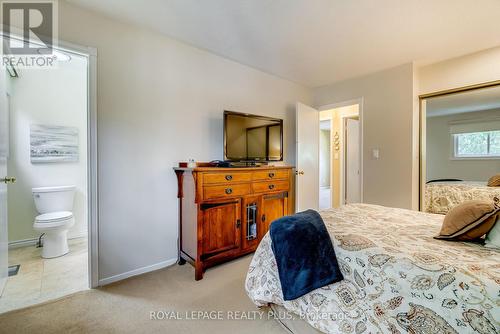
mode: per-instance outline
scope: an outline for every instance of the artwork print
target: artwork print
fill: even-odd
[[[45,125],[31,125],[30,130],[30,154],[32,163],[74,162],[78,162],[79,157],[78,136],[78,128],[74,127]]]

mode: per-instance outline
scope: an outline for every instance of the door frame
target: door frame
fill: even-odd
[[[360,159],[360,198],[361,204],[364,200],[363,189],[363,174],[364,167],[363,160],[363,149],[364,145],[363,136],[363,130],[364,126],[363,123],[364,97],[353,99],[321,106],[317,108],[319,111],[323,111],[345,107],[354,105],[358,105],[358,116],[360,124],[359,128],[359,132],[360,147],[359,151]],[[340,185],[340,205],[345,205],[345,184],[344,180],[345,166],[345,152],[344,145],[341,145],[339,153],[340,175],[339,183]],[[341,134],[344,138],[344,122],[346,118],[352,118],[352,115],[347,115],[345,116],[341,116],[340,120]],[[333,200],[333,188],[331,188],[332,195]]]
[[[418,195],[419,200],[418,207],[419,211],[425,211],[425,197],[426,175],[426,154],[427,120],[426,99],[448,95],[456,94],[479,89],[482,89],[500,86],[500,80],[486,82],[439,91],[419,95],[419,197]]]
[[[324,111],[328,111],[330,110],[318,110],[320,113],[320,133],[321,131],[321,122],[327,121],[330,122],[330,160],[329,164],[330,180],[330,203],[329,208],[334,208],[334,185],[333,174],[334,166],[333,162],[335,154],[335,147],[334,143],[335,139],[335,134],[333,130],[333,117],[329,113],[327,118],[322,118],[321,113]],[[321,151],[321,138],[320,140],[320,153]],[[321,185],[320,190],[321,192]],[[321,174],[320,177],[321,179]]]
[[[341,145],[341,151],[339,156],[341,168],[340,167],[340,172],[341,192],[340,190],[341,200],[340,202],[343,206],[346,202],[346,185],[347,177],[346,179],[347,161],[347,119],[357,119],[360,123],[359,115],[355,116],[351,115],[347,115],[345,116],[341,116],[341,130],[343,141],[343,145]],[[359,176],[360,182],[360,201],[362,201],[361,188],[362,190],[361,179],[362,181],[361,172],[361,152],[360,155],[360,172]],[[360,145],[359,150],[361,150],[361,138],[359,138]]]
[[[80,45],[68,42],[59,39],[55,48],[60,49],[66,52],[81,56],[86,57],[88,62],[87,75],[87,170],[87,202],[88,220],[87,224],[88,246],[88,284],[90,288],[95,288],[99,286],[99,263],[98,259],[99,247],[99,216],[98,183],[98,166],[97,127],[97,49],[93,47]],[[4,38],[15,38],[23,40],[23,31],[12,26],[10,34],[5,34],[3,30],[0,30],[0,35]]]

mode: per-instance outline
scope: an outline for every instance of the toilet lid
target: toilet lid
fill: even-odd
[[[61,211],[59,212],[55,212],[43,214],[40,215],[35,218],[35,222],[41,222],[39,223],[48,222],[54,222],[63,221],[72,218],[73,216],[72,212],[66,211]]]

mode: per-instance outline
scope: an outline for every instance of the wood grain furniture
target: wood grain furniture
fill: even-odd
[[[195,280],[202,279],[204,270],[216,264],[224,262],[254,251],[262,238],[268,230],[270,223],[274,220],[290,213],[290,196],[291,174],[292,166],[266,167],[235,168],[200,167],[194,168],[174,168],[178,182],[179,214],[179,264],[183,265],[188,260],[195,268]]]

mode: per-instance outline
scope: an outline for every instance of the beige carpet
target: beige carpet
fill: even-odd
[[[207,270],[203,280],[196,282],[194,278],[194,269],[188,264],[181,266],[175,265],[165,269],[139,276],[101,288],[74,294],[58,300],[7,313],[0,315],[0,333],[182,333],[286,333],[278,323],[265,317],[261,320],[227,320],[228,311],[257,311],[256,307],[249,300],[244,289],[244,280],[251,256],[245,257]],[[185,311],[221,311],[226,320],[186,320]],[[177,311],[183,320],[150,320],[151,311]]]

